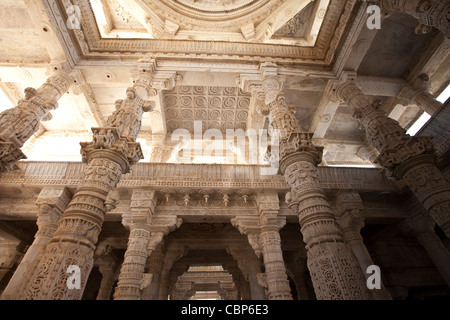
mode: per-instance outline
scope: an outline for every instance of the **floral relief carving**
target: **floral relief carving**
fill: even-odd
[[[248,114],[248,108],[250,104],[250,96],[242,92],[236,87],[213,87],[191,86],[178,86],[173,90],[165,93],[164,98],[168,130],[172,131],[178,128],[183,128],[193,132],[193,125],[194,121],[202,121],[202,127],[203,131],[209,129],[217,129],[223,131],[227,129],[239,129],[246,130]]]

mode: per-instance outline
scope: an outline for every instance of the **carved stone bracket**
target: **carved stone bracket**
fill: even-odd
[[[167,234],[180,226],[183,220],[174,216],[160,216],[156,217],[152,216],[152,212],[156,204],[154,191],[138,191],[132,199],[131,208],[130,236],[124,261],[121,270],[117,289],[114,298],[118,300],[140,299],[142,292],[151,283],[152,275],[144,273],[146,261]]]
[[[450,25],[448,22],[448,13],[450,10],[450,4],[446,1],[416,0],[377,0],[376,2],[381,5],[381,9],[388,12],[403,12],[409,14],[415,18],[417,18],[421,24],[426,26],[435,27],[444,33],[447,38],[450,38]]]
[[[260,230],[259,219],[258,217],[244,217],[238,216],[231,219],[231,224],[236,228],[237,228],[240,233],[247,236],[249,244],[253,249],[257,257],[260,258],[262,251],[259,239],[259,234]]]
[[[11,142],[0,142],[0,175],[3,175],[18,169],[16,162],[22,159],[27,159],[26,155],[21,151],[21,149]]]

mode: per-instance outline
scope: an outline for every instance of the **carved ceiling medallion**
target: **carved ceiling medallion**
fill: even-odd
[[[236,22],[240,26],[246,23],[254,21],[260,21],[268,16],[281,5],[288,0],[279,0],[275,1],[265,0],[173,0],[143,0],[147,7],[155,13],[163,20],[168,19],[188,29],[211,29],[236,27]],[[211,25],[211,20],[219,24]]]

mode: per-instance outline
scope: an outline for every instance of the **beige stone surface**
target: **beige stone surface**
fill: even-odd
[[[449,1],[372,1],[381,9],[381,29],[368,29],[368,2],[353,0],[71,0],[0,0],[0,289],[1,299],[226,299],[417,299],[450,297],[448,265],[450,242],[449,128],[450,106],[435,100],[450,83]],[[381,267],[381,289],[373,292],[366,287],[368,265]],[[81,267],[81,289],[70,290],[66,285],[68,265]],[[432,118],[415,137],[406,133],[425,112]],[[267,143],[279,133],[279,147]],[[273,172],[269,166],[279,163]]]

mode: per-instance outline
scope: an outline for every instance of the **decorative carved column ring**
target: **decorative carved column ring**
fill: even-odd
[[[317,173],[317,165],[321,155],[321,148],[314,147],[309,139],[309,146],[305,145],[308,149],[290,154],[281,160],[281,171],[284,175],[289,186],[298,202],[298,213],[301,230],[307,251],[307,265],[310,272],[317,299],[323,300],[338,299],[354,300],[361,299],[372,299],[367,290],[363,275],[354,257],[343,241],[342,234],[336,222],[330,206],[320,185]],[[309,134],[310,139],[312,134]]]

